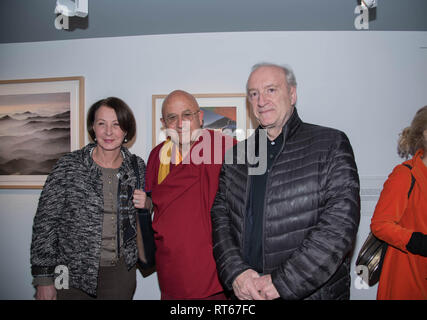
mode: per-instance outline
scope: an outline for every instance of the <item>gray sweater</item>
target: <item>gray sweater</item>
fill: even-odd
[[[72,152],[60,158],[48,176],[39,200],[38,208],[34,219],[31,249],[31,257],[32,273],[34,277],[53,277],[55,266],[62,265],[67,266],[69,273],[69,287],[80,289],[92,295],[96,295],[97,281],[101,255],[102,231],[104,208],[102,172],[92,159],[90,153],[96,144],[90,144],[79,150]],[[118,209],[120,231],[123,245],[119,254],[124,257],[129,270],[136,264],[137,259],[135,214],[136,210],[132,203],[132,197],[136,182],[136,178],[131,163],[131,153],[123,146],[121,151],[125,158],[119,170]],[[141,180],[145,178],[145,162],[138,156]],[[143,180],[140,185],[145,185]]]

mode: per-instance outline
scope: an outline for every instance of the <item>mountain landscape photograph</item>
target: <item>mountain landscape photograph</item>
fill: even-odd
[[[47,175],[59,158],[71,150],[70,133],[70,93],[59,93],[28,94],[12,95],[0,95],[0,175]]]

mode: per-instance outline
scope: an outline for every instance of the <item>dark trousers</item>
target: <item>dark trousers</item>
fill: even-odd
[[[128,271],[126,264],[122,257],[117,264],[117,265],[109,267],[100,267],[99,271],[98,280],[97,296],[95,297],[88,294],[79,289],[73,288],[57,290],[57,299],[60,300],[132,300],[136,287],[136,265]]]

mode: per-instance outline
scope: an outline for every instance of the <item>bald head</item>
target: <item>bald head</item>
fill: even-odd
[[[200,109],[197,101],[194,97],[194,96],[187,92],[182,90],[176,90],[168,94],[162,104],[162,115],[164,119],[170,106],[173,106],[178,104],[181,105],[186,105],[188,110],[194,112]]]
[[[163,126],[166,130],[166,134],[176,143],[181,145],[185,144],[189,144],[197,139],[203,122],[203,111],[200,110],[198,103],[194,96],[187,92],[180,90],[175,90],[168,95],[163,102],[162,107],[162,119],[161,119]]]

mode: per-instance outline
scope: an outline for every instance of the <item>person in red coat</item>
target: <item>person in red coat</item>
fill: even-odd
[[[147,165],[146,178],[146,191],[151,193],[154,209],[153,228],[155,233],[156,253],[156,267],[162,299],[226,299],[223,288],[218,277],[215,261],[213,255],[210,211],[218,188],[219,176],[226,149],[232,147],[235,142],[232,138],[217,131],[202,129],[203,115],[195,98],[185,91],[177,90],[168,95],[162,104],[162,123],[169,138],[154,148],[150,154]]]
[[[377,300],[403,299],[408,300],[427,300],[427,152],[427,106],[423,106],[416,114],[410,127],[404,129],[400,137],[398,149],[399,155],[407,158],[412,155],[411,159],[395,167],[385,183],[371,221],[371,230],[375,236],[389,244],[384,260],[378,287]],[[412,191],[407,196],[412,185]]]

